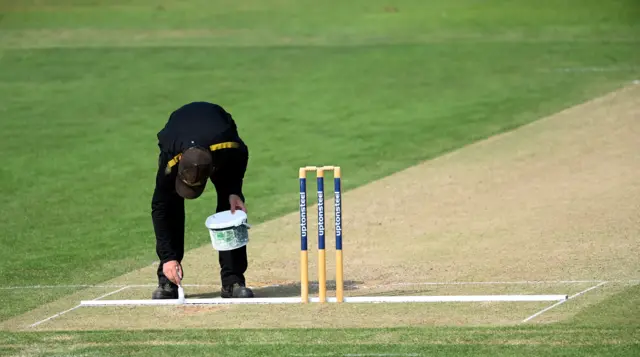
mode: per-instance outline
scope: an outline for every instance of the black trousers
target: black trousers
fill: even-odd
[[[248,265],[246,246],[234,250],[218,252],[220,269],[221,284],[224,286],[236,283],[245,283],[244,273],[246,272]],[[184,251],[184,201],[181,201],[172,207],[180,212],[176,216],[183,218],[179,221],[174,223],[175,232],[180,233],[175,235],[179,239],[176,239],[174,248],[178,255],[178,262],[182,262]],[[216,212],[230,210],[229,193],[217,191],[217,205]],[[163,265],[161,262],[158,267],[157,272],[159,283],[170,283],[163,272]],[[245,200],[244,196],[241,196],[241,200]],[[205,230],[202,234],[206,234]]]

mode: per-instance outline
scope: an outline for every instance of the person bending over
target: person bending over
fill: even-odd
[[[242,187],[249,156],[248,147],[240,137],[235,121],[229,113],[219,105],[206,102],[192,102],[173,111],[163,129],[157,134],[159,153],[158,168],[152,200],[152,219],[156,240],[156,252],[160,260],[157,271],[158,287],[152,292],[152,299],[178,299],[178,287],[183,277],[181,262],[184,254],[185,199],[193,200],[201,196],[209,179],[215,187],[217,195],[216,212],[230,210],[233,214],[237,209],[246,212],[245,202]],[[221,285],[221,298],[253,298],[253,292],[245,286],[245,273],[248,265],[246,246],[237,249],[218,252],[219,258]]]

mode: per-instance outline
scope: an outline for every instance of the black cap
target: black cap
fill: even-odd
[[[211,153],[209,150],[199,147],[191,147],[183,152],[178,165],[178,171],[175,185],[176,191],[180,196],[186,199],[194,199],[200,196],[204,190],[207,182],[213,170],[213,162]]]

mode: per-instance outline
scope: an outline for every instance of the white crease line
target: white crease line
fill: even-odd
[[[582,291],[571,296],[570,296],[565,300],[560,301],[534,314],[528,317],[521,322],[525,323],[542,314],[545,312],[550,310],[564,303],[569,300],[579,296],[599,287],[607,283],[608,282],[602,282],[598,284]]]
[[[45,319],[37,322],[28,327],[32,328],[62,315],[72,311],[82,306],[79,303],[78,305],[74,307],[56,314]],[[119,289],[103,295],[98,297],[92,300],[98,300],[107,296],[114,294],[123,290],[127,289],[129,286],[124,286]]]
[[[32,328],[50,320],[69,312],[81,307],[81,306],[79,303],[78,305],[74,307],[56,314],[45,319],[37,322],[29,326],[31,328]]]
[[[32,285],[30,286],[18,286],[0,287],[0,290],[8,290],[29,289],[44,289],[67,288],[116,288],[130,285]]]
[[[129,285],[42,285],[22,286],[18,286],[0,287],[0,290],[8,290],[31,289],[43,289],[66,288],[109,288],[132,287],[156,287],[158,284],[133,284]],[[182,286],[201,287],[215,287],[216,285],[187,284],[186,284]]]

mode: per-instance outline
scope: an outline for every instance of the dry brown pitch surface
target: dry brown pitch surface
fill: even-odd
[[[528,323],[558,321],[617,292],[640,277],[640,226],[638,222],[640,200],[640,86],[636,85],[575,107],[511,132],[483,141],[346,193],[343,198],[346,279],[350,288],[346,295],[391,294],[419,294],[576,293],[593,286],[598,282],[566,283],[451,285],[397,284],[429,282],[483,282],[579,280],[610,281],[532,320]],[[552,303],[454,303],[442,304],[236,306],[79,308],[32,328],[51,329],[158,328],[171,316],[171,327],[261,327],[445,325],[515,324]],[[296,213],[254,227],[251,232],[249,283],[254,286],[280,285],[255,289],[259,296],[295,296],[299,295],[298,218]],[[183,283],[210,285],[187,289],[187,295],[217,296],[217,261],[215,253],[208,244],[187,254],[183,264],[188,278]],[[91,288],[2,323],[2,328],[23,329],[38,321],[117,288]],[[154,283],[155,266],[150,266],[105,283],[120,285]],[[107,298],[149,298],[152,287],[126,289]],[[332,246],[328,244],[328,278],[334,277]],[[315,262],[315,245],[311,244],[311,262]],[[309,217],[315,218],[315,207],[309,207]],[[311,264],[311,276],[316,277],[316,265]],[[329,223],[328,243],[334,231]],[[315,232],[313,219],[308,229]],[[347,177],[350,167],[342,168]]]

